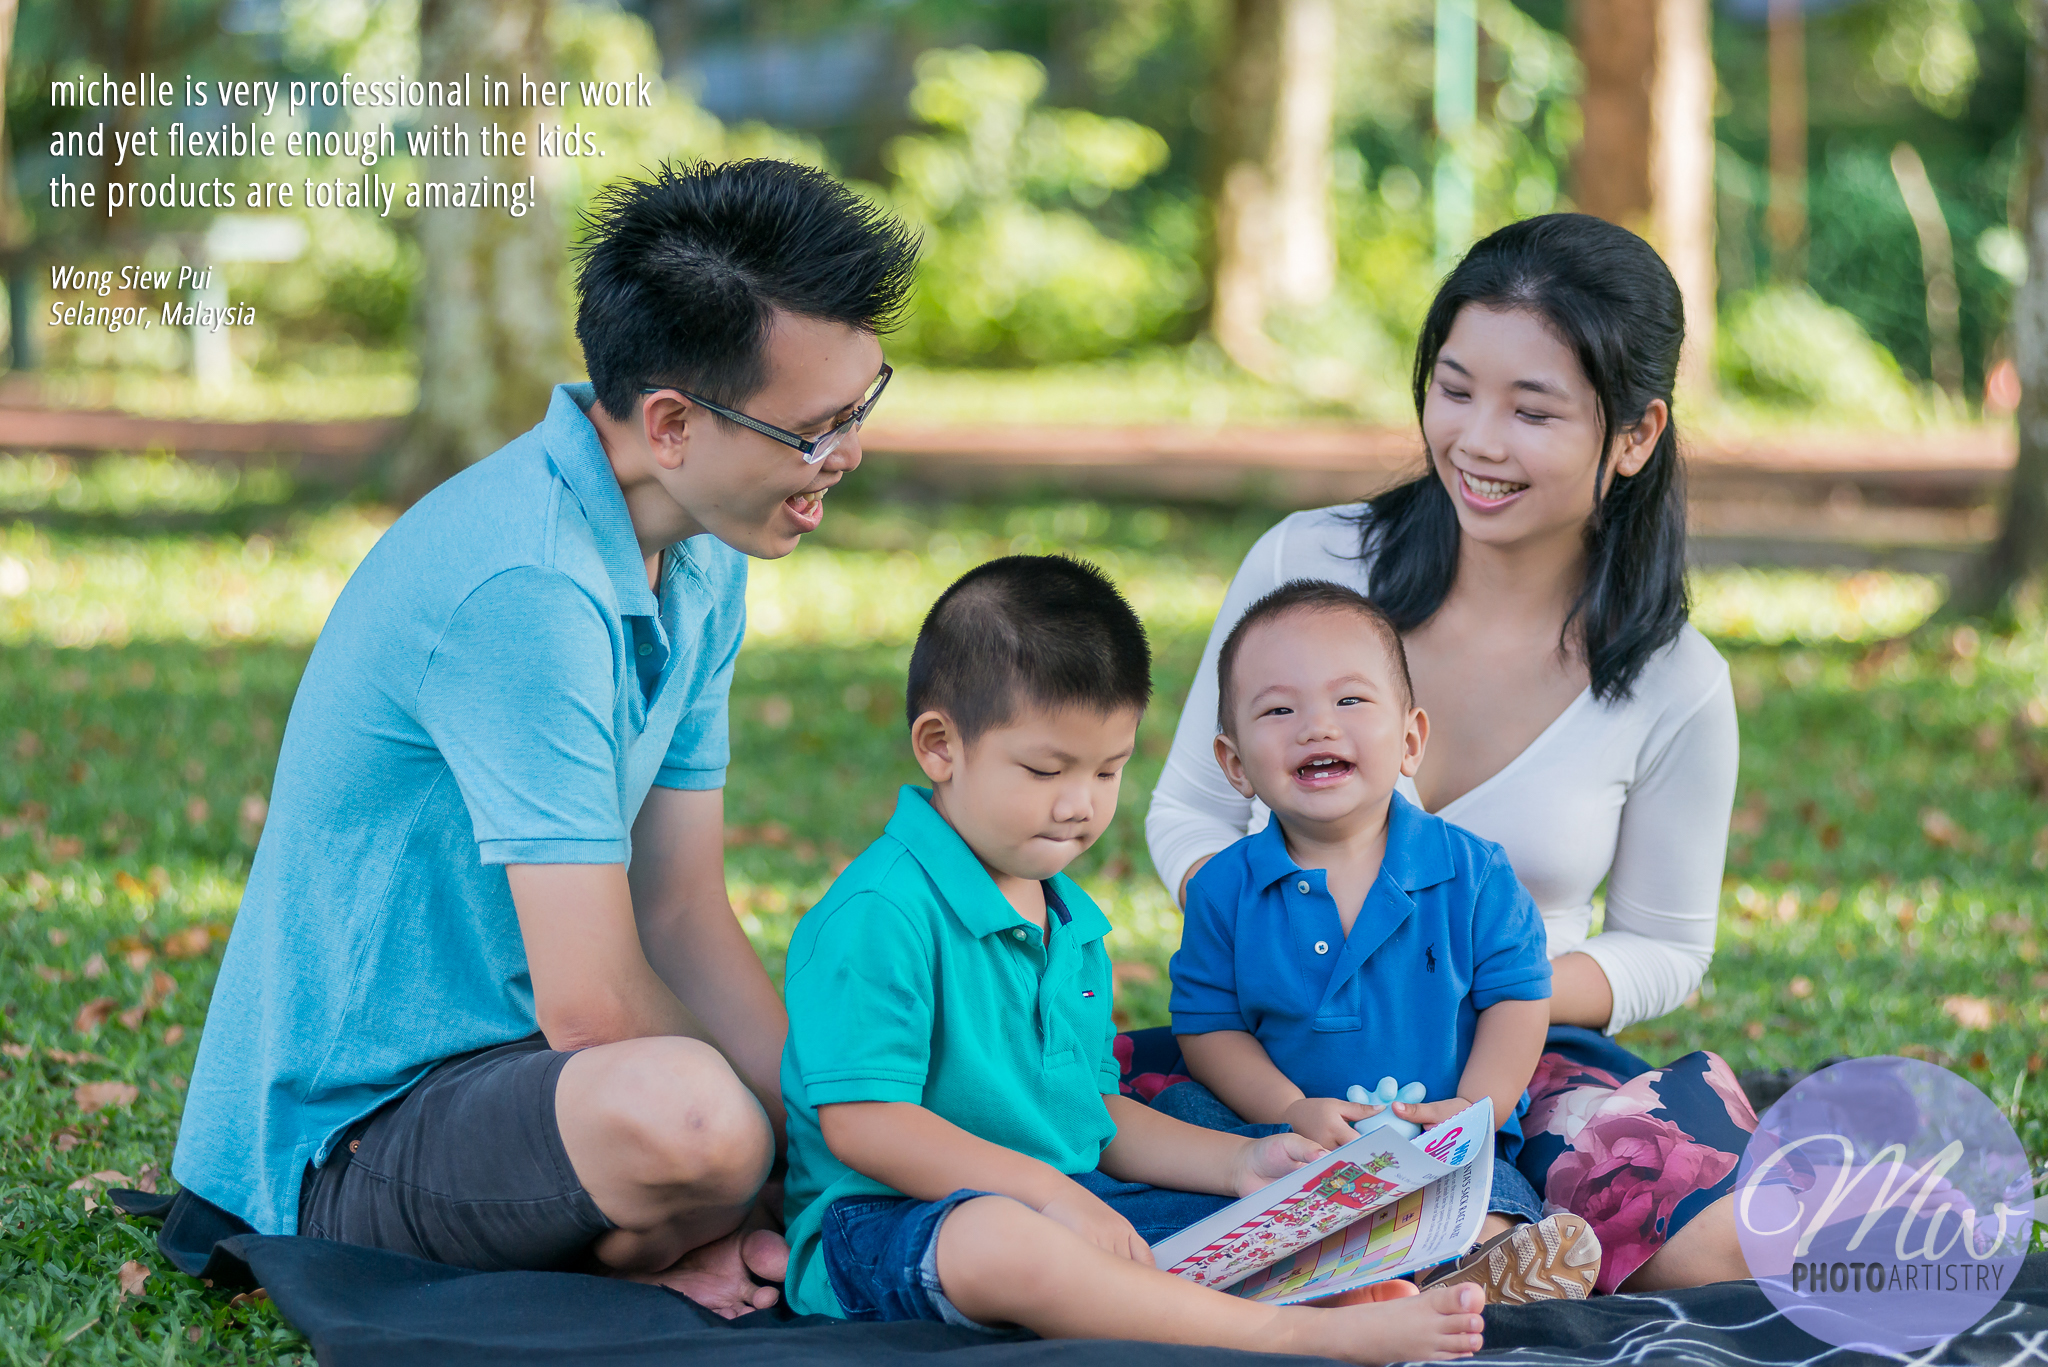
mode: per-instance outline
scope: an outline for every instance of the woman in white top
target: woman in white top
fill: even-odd
[[[1400,626],[1431,742],[1404,796],[1502,846],[1543,913],[1553,971],[1552,1032],[1534,1082],[1520,1167],[1550,1204],[1591,1220],[1605,1250],[1599,1290],[1664,1288],[1748,1275],[1735,1240],[1731,1196],[1736,1159],[1757,1121],[1725,1061],[1702,1052],[1654,1070],[1610,1039],[1622,1027],[1672,1011],[1699,985],[1712,953],[1739,741],[1727,666],[1686,619],[1683,496],[1670,406],[1684,324],[1679,294],[1661,259],[1636,235],[1586,215],[1552,215],[1507,227],[1476,246],[1445,282],[1420,332],[1413,388],[1430,467],[1424,475],[1364,504],[1294,514],[1265,534],[1243,561],[1214,627],[1146,821],[1153,862],[1177,898],[1206,858],[1264,823],[1265,812],[1231,788],[1214,759],[1217,651],[1239,614],[1264,593],[1295,578],[1329,579],[1369,593]],[[1603,928],[1590,934],[1595,894],[1605,884]]]

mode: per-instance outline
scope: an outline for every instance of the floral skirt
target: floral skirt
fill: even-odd
[[[1589,1221],[1601,1243],[1604,1258],[1595,1290],[1611,1294],[1695,1216],[1733,1189],[1736,1166],[1759,1120],[1728,1064],[1716,1054],[1698,1050],[1657,1069],[1597,1031],[1553,1024],[1529,1090],[1531,1105],[1523,1120],[1525,1140],[1516,1165],[1544,1197],[1547,1208],[1568,1210]]]
[[[1688,1222],[1734,1187],[1736,1163],[1759,1121],[1727,1063],[1714,1053],[1699,1050],[1657,1069],[1597,1031],[1554,1024],[1528,1091],[1532,1103],[1522,1122],[1525,1139],[1515,1164],[1552,1209],[1568,1210],[1590,1222],[1604,1250],[1596,1291],[1612,1293]],[[1171,1030],[1163,1028],[1122,1033],[1115,1040],[1124,1094],[1148,1102],[1166,1087],[1186,1079],[1186,1069]]]

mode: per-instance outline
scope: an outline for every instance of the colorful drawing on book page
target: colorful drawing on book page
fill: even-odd
[[[1298,1192],[1211,1241],[1166,1270],[1204,1285],[1223,1286],[1248,1271],[1272,1263],[1354,1221],[1396,1188],[1355,1163],[1343,1162],[1310,1175]]]
[[[1339,1284],[1358,1285],[1374,1279],[1374,1272],[1393,1272],[1411,1258],[1426,1192],[1417,1190],[1317,1244],[1257,1272],[1229,1289],[1230,1294],[1261,1301],[1313,1299],[1316,1286]]]

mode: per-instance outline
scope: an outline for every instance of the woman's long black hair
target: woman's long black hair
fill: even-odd
[[[1567,617],[1560,648],[1568,648],[1575,627],[1581,639],[1596,698],[1626,700],[1648,659],[1677,636],[1687,620],[1684,493],[1674,423],[1669,421],[1639,473],[1606,479],[1615,436],[1636,426],[1653,399],[1672,403],[1684,326],[1681,294],[1668,268],[1644,239],[1614,224],[1584,214],[1551,214],[1509,225],[1477,243],[1444,281],[1427,315],[1417,343],[1412,385],[1419,422],[1440,351],[1460,311],[1468,305],[1532,314],[1573,350],[1602,407],[1603,441],[1595,489],[1605,484],[1584,526],[1587,574]],[[1431,452],[1429,473],[1372,498],[1361,518],[1361,556],[1369,560],[1372,597],[1404,633],[1428,621],[1443,603],[1457,570],[1461,527]]]

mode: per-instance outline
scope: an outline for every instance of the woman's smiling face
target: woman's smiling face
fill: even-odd
[[[1595,488],[1604,436],[1600,401],[1573,353],[1535,314],[1468,304],[1459,312],[1437,357],[1423,407],[1422,428],[1438,474],[1456,507],[1463,535],[1500,548],[1545,539],[1583,527],[1596,501]],[[1632,475],[1649,457],[1652,442],[1618,442],[1612,472]]]

